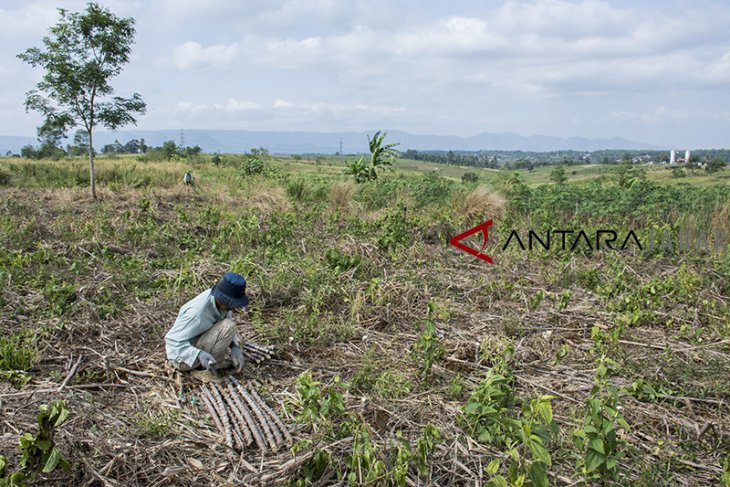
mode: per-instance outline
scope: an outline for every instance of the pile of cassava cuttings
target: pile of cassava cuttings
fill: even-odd
[[[260,397],[254,388],[247,385],[242,385],[235,377],[228,377],[221,383],[213,383],[200,386],[200,397],[206,405],[215,424],[219,431],[225,438],[226,445],[243,451],[254,443],[263,454],[269,451],[277,452],[284,445],[290,446],[293,440],[287,428],[278,416]]]
[[[241,348],[242,352],[246,359],[255,363],[259,364],[266,360],[271,359],[274,353],[274,351],[270,348],[262,346],[252,343],[242,343]]]

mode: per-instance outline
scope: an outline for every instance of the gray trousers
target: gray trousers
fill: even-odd
[[[195,347],[211,354],[219,365],[224,360],[233,341],[237,334],[236,324],[233,319],[227,318],[217,322],[208,330],[191,341]],[[186,364],[181,362],[177,365],[180,370],[185,371],[192,369]],[[201,365],[197,358],[191,368],[196,368]]]

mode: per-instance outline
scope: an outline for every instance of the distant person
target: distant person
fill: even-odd
[[[182,307],[174,324],[165,336],[167,359],[177,368],[182,371],[190,371],[194,377],[207,382],[219,382],[223,380],[218,374],[218,369],[231,364],[239,373],[245,364],[245,359],[240,347],[240,341],[231,310],[243,308],[250,302],[246,294],[246,282],[243,276],[229,271],[213,288],[205,290]],[[230,362],[224,360],[230,349]]]

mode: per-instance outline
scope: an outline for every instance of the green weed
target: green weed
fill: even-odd
[[[145,411],[137,412],[132,421],[138,429],[141,437],[160,438],[167,436],[172,428],[177,418],[178,412],[175,410],[163,409],[156,411],[148,407]]]
[[[9,371],[9,372],[30,370],[35,364],[38,358],[37,349],[36,345],[38,336],[36,333],[28,329],[11,335],[0,335],[0,371]],[[7,376],[12,380],[14,377]]]
[[[424,330],[414,345],[412,351],[414,358],[419,362],[419,373],[421,377],[426,380],[430,377],[433,364],[443,357],[445,351],[437,334],[435,322],[430,319],[426,319],[423,323]]]
[[[582,427],[573,432],[576,448],[584,454],[577,464],[581,474],[587,479],[609,479],[616,478],[618,471],[618,462],[624,455],[623,446],[618,434],[618,430],[630,431],[630,427],[621,413],[618,391],[609,381],[608,377],[615,363],[603,355],[598,361],[595,376],[595,384],[587,401]]]
[[[59,468],[63,470],[70,470],[70,464],[64,459],[60,450],[55,446],[54,437],[55,430],[66,422],[71,413],[63,401],[58,400],[46,405],[41,405],[38,417],[38,431],[35,436],[30,433],[25,433],[20,437],[19,446],[22,453],[17,469],[12,473],[8,471],[8,463],[6,458],[0,454],[0,487],[25,487],[29,482],[33,482],[37,475],[44,473],[50,473]]]
[[[314,380],[310,371],[305,371],[297,377],[296,386],[297,396],[287,403],[287,409],[296,415],[297,421],[308,424],[317,424],[335,419],[345,414],[345,407],[342,394],[346,387],[336,376],[332,384],[323,386],[320,382]]]

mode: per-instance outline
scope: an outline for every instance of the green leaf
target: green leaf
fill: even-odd
[[[490,481],[486,484],[489,486],[500,487],[509,487],[509,486],[508,482],[504,476],[498,475],[500,476],[496,476],[489,480]]]
[[[469,402],[464,409],[465,414],[470,414],[477,410],[479,406],[479,403],[473,402]]]
[[[17,471],[11,475],[9,481],[10,481],[9,486],[12,487],[24,487],[26,484],[26,478],[25,473],[21,471]]]
[[[59,404],[60,410],[54,424],[56,427],[61,425],[67,420],[70,415],[70,410],[66,407],[65,403],[61,402],[60,406]]]
[[[38,440],[36,441],[36,445],[40,450],[45,452],[49,450],[53,447],[53,443],[50,440],[46,439],[41,439],[43,440]]]
[[[42,471],[44,473],[48,473],[53,471],[62,459],[60,451],[54,447],[45,464]]]
[[[605,456],[592,450],[588,450],[586,457],[586,473],[590,473],[594,471],[603,464],[604,460],[605,460]]]
[[[542,463],[533,463],[529,469],[529,475],[532,482],[535,487],[549,487],[549,481],[547,472],[547,468],[546,464]]]
[[[549,466],[551,465],[551,458],[549,454],[543,445],[539,437],[532,436],[528,444],[533,455],[535,459]]]
[[[30,433],[24,433],[19,439],[20,448],[24,450],[28,449],[34,442],[34,438],[32,434]]]
[[[601,438],[592,438],[589,442],[589,448],[598,452],[604,455],[605,455],[605,451],[603,441]]]
[[[495,459],[490,462],[485,469],[485,470],[488,474],[492,475],[496,474],[499,469],[501,465],[501,463],[499,459]]]

